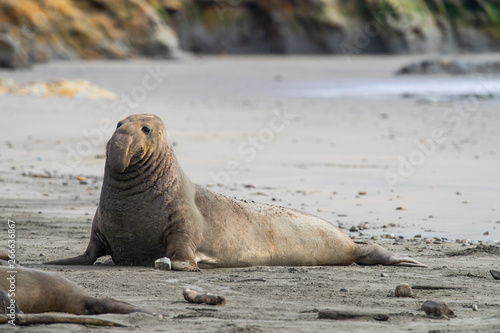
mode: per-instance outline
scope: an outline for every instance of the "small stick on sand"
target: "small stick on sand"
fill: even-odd
[[[105,326],[124,327],[131,327],[130,325],[120,322],[112,320],[99,318],[88,316],[59,313],[42,313],[38,314],[15,314],[15,324],[18,325],[50,324],[61,323],[65,323],[85,325]],[[0,315],[0,324],[6,324],[12,319],[5,315]]]
[[[208,293],[199,293],[190,289],[186,288],[188,289],[184,289],[183,294],[184,297],[188,302],[193,303],[213,305],[224,305],[226,301],[224,297],[219,296]]]
[[[267,280],[264,278],[252,277],[249,277],[245,278],[241,278],[235,281],[238,282],[242,282],[255,281],[259,281],[264,282]]]
[[[375,313],[363,313],[351,311],[343,310],[322,310],[324,311],[319,311],[318,316],[319,319],[328,319],[341,320],[357,318],[361,318],[365,317],[372,318],[378,321],[386,321],[389,319],[389,315],[385,314]]]

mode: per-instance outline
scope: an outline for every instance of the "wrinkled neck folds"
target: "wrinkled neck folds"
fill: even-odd
[[[171,146],[165,145],[152,146],[142,159],[126,168],[123,173],[114,172],[106,162],[105,169],[105,185],[112,189],[122,190],[123,194],[130,195],[151,191],[153,194],[160,195],[166,191],[173,189],[178,182],[179,174],[178,165]]]

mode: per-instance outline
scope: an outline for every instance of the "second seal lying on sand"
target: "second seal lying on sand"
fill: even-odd
[[[396,255],[375,244],[357,245],[342,231],[331,223],[310,214],[277,206],[240,201],[217,194],[192,183],[180,168],[163,122],[155,115],[141,114],[130,116],[119,122],[116,130],[108,143],[104,177],[99,204],[93,221],[89,245],[83,255],[71,258],[53,261],[47,264],[70,265],[91,265],[99,257],[110,254],[115,264],[128,265],[153,266],[155,260],[165,256],[171,259],[172,269],[194,271],[202,268],[285,265],[290,266],[321,265],[348,265],[354,262],[365,265],[376,264],[427,267],[414,259]]]
[[[73,282],[67,279],[48,272],[25,268],[17,265],[13,268],[9,267],[8,262],[0,259],[0,292],[4,291],[0,297],[5,303],[13,303],[8,296],[15,295],[15,304],[18,305],[19,309],[25,313],[62,312],[80,315],[111,313],[125,314],[135,312],[147,312],[128,303],[110,298],[99,298],[91,297],[84,289]],[[4,307],[0,312],[7,313]]]

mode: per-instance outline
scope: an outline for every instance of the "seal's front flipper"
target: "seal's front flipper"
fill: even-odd
[[[413,267],[421,267],[425,268],[428,265],[423,264],[416,260],[405,256],[400,256],[392,253],[380,246],[376,244],[369,244],[367,245],[360,245],[359,249],[359,253],[355,261],[358,265],[375,265],[379,264],[384,265],[404,266]]]
[[[94,258],[85,254],[79,256],[63,259],[47,262],[43,263],[45,264],[52,265],[92,265],[95,261],[98,258]]]
[[[167,246],[166,257],[170,258],[171,264],[171,269],[178,271],[184,271],[199,272],[200,268],[198,267],[197,262],[195,258],[195,252],[192,247],[188,246],[191,242],[186,233],[182,235],[175,235],[175,237],[171,236],[166,241]]]
[[[104,237],[93,225],[92,228],[90,239],[88,246],[84,254],[79,256],[47,262],[44,264],[55,265],[91,265],[100,257],[109,254],[107,250],[105,245],[106,241]]]
[[[200,272],[200,269],[194,261],[173,261],[172,260],[171,265],[172,270],[183,271],[196,272]]]

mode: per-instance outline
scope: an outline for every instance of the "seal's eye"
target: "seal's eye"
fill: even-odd
[[[146,126],[144,126],[143,128],[142,126],[142,130],[145,134],[149,134],[151,132],[151,128],[150,128]]]
[[[117,127],[117,129],[121,127],[122,125],[122,123],[120,122],[118,122]]]

